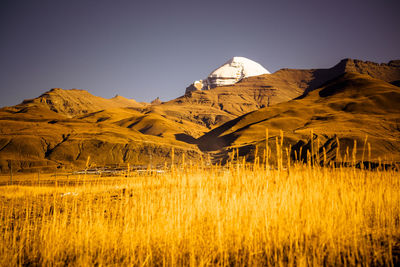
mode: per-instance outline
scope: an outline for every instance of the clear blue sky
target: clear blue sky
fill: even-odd
[[[384,62],[400,58],[400,1],[396,0],[314,0],[275,0],[271,1],[263,0],[204,0],[200,1],[148,0],[0,0],[0,106],[15,105],[26,99],[36,97],[53,87],[84,89],[95,95],[109,98],[117,94],[140,101],[150,101],[158,96],[165,101],[181,96],[189,84],[195,80],[205,78],[210,72],[233,56],[244,56],[256,61],[272,72],[282,68],[328,68],[347,57],[378,62]]]

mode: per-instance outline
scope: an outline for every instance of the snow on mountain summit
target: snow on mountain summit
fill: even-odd
[[[220,67],[213,71],[206,79],[194,82],[193,84],[186,88],[186,93],[197,90],[206,90],[214,88],[218,86],[231,85],[236,83],[244,78],[265,74],[270,74],[270,72],[257,62],[251,60],[244,57],[233,57]]]
[[[244,57],[234,57],[228,61],[223,65],[212,72],[208,77],[209,80],[211,80],[211,83],[215,83],[217,86],[229,84],[232,84],[244,78],[264,74],[269,74],[269,71],[262,66],[258,63]]]

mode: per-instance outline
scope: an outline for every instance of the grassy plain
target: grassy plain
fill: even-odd
[[[325,168],[294,164],[287,168],[272,169],[260,164],[240,164],[229,163],[226,167],[214,166],[189,166],[174,169],[161,173],[130,173],[128,177],[69,176],[67,177],[41,175],[41,184],[37,183],[35,175],[30,178],[31,184],[27,185],[28,177],[14,176],[14,184],[0,187],[0,266],[31,265],[128,265],[139,266],[162,265],[170,266],[239,265],[283,265],[287,266],[328,265],[384,265],[393,266],[400,263],[400,181],[398,172],[378,170],[371,171],[348,168]],[[3,181],[9,181],[9,176],[2,176]],[[44,182],[57,179],[57,183]]]

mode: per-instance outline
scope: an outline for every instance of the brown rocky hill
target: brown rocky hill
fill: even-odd
[[[126,163],[135,164],[164,163],[166,158],[170,158],[173,147],[178,161],[180,155],[185,154],[188,159],[198,157],[201,153],[196,145],[186,143],[202,134],[204,130],[201,126],[185,121],[180,123],[155,114],[145,114],[138,112],[133,108],[143,104],[120,97],[105,99],[94,96],[83,90],[70,90],[54,89],[35,99],[30,100],[13,107],[7,107],[0,109],[0,171],[7,172],[11,167],[15,171],[23,171],[52,170],[56,168],[73,169],[84,167],[90,155],[90,165],[102,166],[108,164],[117,164]]]
[[[329,69],[317,69],[311,70],[312,75],[312,79],[308,83],[307,87],[304,90],[306,93],[320,87],[324,83],[344,73],[348,72],[352,72],[362,74],[366,74],[374,78],[382,80],[390,83],[396,81],[400,79],[400,67],[399,60],[393,60],[386,63],[381,63],[381,64],[368,61],[364,61],[352,59],[342,59],[337,65]]]
[[[15,106],[15,108],[29,108],[33,106],[40,106],[61,114],[71,117],[82,114],[93,112],[100,110],[119,107],[128,107],[137,108],[145,106],[143,103],[139,103],[132,99],[128,99],[118,95],[110,99],[106,99],[101,97],[95,96],[84,90],[74,89],[68,90],[64,90],[60,88],[54,88],[49,91],[34,99],[25,100],[19,105]]]
[[[254,156],[256,146],[260,147],[258,156],[261,156],[266,145],[266,128],[269,132],[268,146],[272,149],[272,161],[276,154],[276,137],[280,138],[282,130],[284,137],[284,146],[291,147],[290,155],[293,159],[296,155],[304,160],[308,159],[306,152],[311,149],[311,131],[313,131],[315,157],[319,153],[319,160],[323,162],[323,150],[326,152],[327,160],[336,161],[343,160],[347,150],[353,155],[354,139],[357,143],[355,156],[357,161],[364,160],[390,162],[400,162],[400,88],[378,79],[369,76],[356,73],[345,73],[302,98],[275,105],[269,108],[263,108],[232,120],[202,136],[198,141],[202,150],[217,151],[223,151],[227,153],[221,155],[226,158],[228,154],[234,147],[239,148],[241,154],[251,160]],[[370,155],[367,150],[369,144],[372,149]],[[364,146],[366,135],[367,142]],[[347,157],[347,161],[352,160]]]
[[[367,74],[372,77],[388,82],[395,82],[400,80],[400,66],[399,61],[391,61],[387,64],[380,64],[371,62],[349,59],[344,59],[330,69],[281,69],[272,74],[267,74],[246,78],[233,85],[216,87],[210,90],[199,90],[190,92],[176,99],[167,102],[162,105],[149,107],[142,109],[146,112],[162,114],[181,120],[182,119],[187,120],[212,128],[249,112],[268,106],[288,101],[318,88],[326,82],[339,76],[347,72],[354,72],[362,74]]]

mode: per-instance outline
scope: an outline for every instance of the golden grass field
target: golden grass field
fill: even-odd
[[[318,265],[332,266],[345,265],[382,265],[393,266],[400,263],[400,185],[399,172],[392,170],[378,170],[371,171],[352,168],[333,168],[294,164],[287,168],[270,168],[257,163],[253,164],[228,163],[225,167],[186,164],[184,168],[176,166],[163,173],[147,172],[142,173],[130,172],[127,177],[71,176],[40,175],[41,183],[37,183],[37,174],[13,177],[13,185],[0,186],[0,266],[33,265],[87,265],[150,266],[259,265],[301,266]],[[6,183],[11,177],[1,176],[2,181]],[[23,186],[29,180],[32,184]]]

